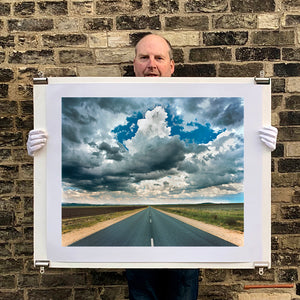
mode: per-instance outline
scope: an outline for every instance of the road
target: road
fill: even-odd
[[[126,219],[88,236],[70,245],[71,246],[150,246],[188,246],[237,246],[215,236],[198,229],[192,226],[182,222],[150,207]]]

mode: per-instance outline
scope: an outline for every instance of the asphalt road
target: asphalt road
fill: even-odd
[[[182,222],[150,207],[126,219],[88,236],[70,245],[71,246],[150,246],[219,246],[237,246],[213,235],[207,233],[192,226]]]

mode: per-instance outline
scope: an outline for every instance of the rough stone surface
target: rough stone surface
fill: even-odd
[[[300,210],[300,165],[300,49],[300,0],[127,0],[3,0],[0,4],[0,207],[0,299],[11,300],[59,299],[78,300],[86,299],[121,300],[129,298],[124,269],[48,269],[42,277],[33,264],[33,166],[34,160],[27,155],[26,144],[28,132],[33,126],[33,77],[107,77],[134,76],[132,64],[136,42],[148,32],[159,33],[171,42],[176,67],[174,76],[199,77],[255,77],[263,69],[267,77],[271,77],[271,122],[279,130],[276,150],[271,153],[271,213],[272,219],[271,252],[272,266],[261,277],[256,270],[229,269],[210,269],[200,270],[198,300],[297,300],[300,295],[299,267],[300,263]],[[294,283],[293,288],[279,290],[275,289],[245,290],[244,284],[263,284]],[[231,191],[231,187],[223,185],[227,192]]]

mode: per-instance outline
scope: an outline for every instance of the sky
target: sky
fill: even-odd
[[[63,203],[102,204],[114,204],[118,205],[133,204],[194,204],[211,202],[216,203],[243,203],[244,155],[243,125],[244,121],[244,106],[242,98],[202,98],[198,97],[176,98],[161,97],[141,98],[88,98],[62,98],[62,175]]]

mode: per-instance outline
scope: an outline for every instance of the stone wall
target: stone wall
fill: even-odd
[[[133,44],[141,33],[150,31],[158,33],[168,38],[175,48],[176,76],[202,76],[206,77],[225,76],[258,76],[262,68],[268,77],[272,77],[272,122],[279,130],[277,150],[272,154],[272,268],[260,276],[254,270],[201,270],[199,299],[230,299],[249,300],[260,299],[285,300],[300,299],[300,191],[299,187],[300,175],[300,0],[153,0],[54,0],[2,0],[0,6],[0,210],[0,299],[129,299],[124,270],[49,269],[43,276],[33,266],[33,160],[27,156],[25,146],[28,132],[33,126],[32,77],[67,76],[132,76]],[[294,283],[293,288],[280,288],[245,290],[244,284]]]

